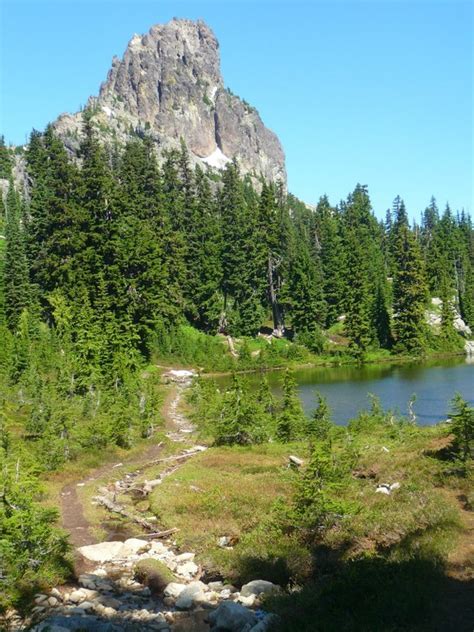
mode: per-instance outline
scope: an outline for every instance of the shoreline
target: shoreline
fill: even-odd
[[[424,356],[392,356],[382,357],[361,363],[350,359],[333,360],[333,361],[326,360],[319,362],[308,362],[297,364],[291,364],[284,366],[265,366],[253,368],[224,371],[211,371],[207,372],[195,367],[191,367],[192,370],[196,370],[199,377],[206,378],[216,378],[237,375],[265,373],[276,371],[283,371],[289,368],[296,371],[298,370],[322,368],[334,368],[351,366],[356,367],[364,367],[383,364],[407,364],[411,362],[420,363],[452,358],[468,357],[464,352],[442,352],[440,353],[434,353]]]

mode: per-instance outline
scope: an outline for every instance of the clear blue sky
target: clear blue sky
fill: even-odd
[[[225,85],[258,108],[265,123],[279,135],[286,152],[290,191],[312,204],[325,192],[335,204],[359,183],[368,184],[375,211],[380,217],[398,193],[405,199],[410,214],[417,216],[434,194],[442,207],[448,199],[453,209],[473,210],[473,51],[473,3],[469,1],[405,0],[334,0],[330,2],[287,0],[216,0],[212,1],[118,0],[1,0],[0,131],[10,143],[22,144],[33,127],[41,129],[62,111],[74,111],[97,91],[109,68],[113,54],[121,56],[133,32],[145,33],[152,24],[167,21],[173,16],[205,19],[220,40]]]

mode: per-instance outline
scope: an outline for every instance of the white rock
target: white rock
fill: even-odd
[[[254,580],[242,586],[242,587],[240,592],[242,596],[247,597],[251,595],[259,595],[263,593],[267,594],[273,592],[280,590],[280,587],[276,585],[271,582],[264,580]]]
[[[218,602],[219,598],[219,593],[211,591],[209,592],[205,592],[196,594],[193,599],[193,604],[199,606],[206,608],[212,608],[216,606]]]
[[[45,594],[39,594],[34,598],[34,602],[39,605],[40,604],[44,602],[48,599],[48,596]]]
[[[55,597],[59,600],[62,600],[62,596],[60,592],[57,588],[52,588],[50,592],[51,596]]]
[[[160,485],[162,483],[162,479],[154,479],[149,481],[145,481],[144,487],[143,488],[144,492],[149,493],[156,487]]]
[[[69,601],[76,603],[80,603],[87,600],[93,600],[97,598],[98,594],[96,591],[82,588],[72,592],[69,597]]]
[[[48,606],[55,607],[59,603],[57,598],[53,596],[52,596],[48,598],[47,603],[50,605]]]
[[[84,557],[89,560],[101,563],[111,561],[115,558],[120,557],[124,543],[116,541],[111,542],[103,542],[98,544],[85,546],[78,548],[78,552]]]
[[[183,584],[175,582],[172,582],[168,584],[164,590],[164,594],[166,597],[170,597],[174,599],[178,598],[182,591],[186,588],[186,584]]]
[[[147,551],[150,547],[150,543],[145,540],[134,538],[130,538],[123,543],[123,547],[120,551],[120,557],[127,557],[139,554]]]
[[[185,564],[179,565],[178,564],[177,571],[179,575],[188,577],[196,575],[199,569],[199,567],[193,562],[186,562]]]
[[[152,541],[151,544],[150,550],[154,553],[164,553],[169,551],[164,545],[162,542],[158,541]]]
[[[185,562],[192,561],[194,560],[195,554],[190,552],[186,552],[188,553],[183,553],[178,555],[175,557],[175,561],[179,563]]]
[[[257,599],[257,595],[256,594],[252,594],[247,596],[242,595],[241,594],[237,600],[238,602],[247,607],[253,607]]]
[[[92,610],[95,608],[95,604],[93,602],[89,601],[85,601],[80,604],[80,606],[81,608],[87,611],[88,610]]]
[[[206,587],[202,582],[198,581],[196,582],[192,582],[182,591],[177,599],[175,604],[178,609],[185,610],[190,608],[193,604],[194,599],[199,595],[199,596],[204,594]]]

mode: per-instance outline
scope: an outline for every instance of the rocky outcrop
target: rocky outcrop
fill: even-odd
[[[146,35],[133,35],[122,59],[114,58],[107,79],[102,85],[98,97],[89,98],[89,105],[94,113],[92,120],[105,142],[124,142],[135,133],[148,134],[154,141],[159,154],[168,149],[179,146],[181,138],[185,141],[193,160],[213,169],[222,169],[229,160],[237,158],[242,171],[257,177],[262,175],[268,180],[286,182],[284,153],[276,135],[265,127],[256,109],[225,88],[220,69],[219,43],[211,30],[204,22],[174,19],[166,25],[154,25]],[[72,153],[78,149],[82,131],[82,115],[78,114],[62,114],[54,125]]]

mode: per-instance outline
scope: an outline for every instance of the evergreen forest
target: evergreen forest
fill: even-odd
[[[229,162],[221,173],[193,165],[184,143],[158,163],[151,139],[139,133],[122,149],[104,147],[85,110],[80,154],[72,158],[51,125],[43,132],[33,131],[25,149],[13,150],[0,141],[0,178],[7,183],[0,221],[0,407],[0,611],[27,603],[37,587],[61,581],[70,573],[67,536],[55,527],[57,511],[44,502],[42,480],[88,454],[99,455],[110,449],[128,450],[153,436],[161,426],[162,393],[153,376],[157,365],[193,366],[212,372],[287,366],[305,362],[364,362],[389,356],[412,357],[463,352],[465,339],[455,324],[460,319],[474,330],[474,227],[466,212],[438,207],[434,198],[413,222],[399,195],[382,220],[374,214],[367,185],[357,184],[347,198],[334,205],[325,196],[312,208],[285,191],[284,186],[241,174],[237,161]],[[332,435],[340,437],[322,397],[312,421],[303,415],[290,371],[283,377],[283,403],[275,404],[264,380],[258,394],[248,394],[237,376],[228,391],[218,396],[201,380],[191,396],[207,433],[216,446],[308,442],[310,468],[296,488],[293,515],[279,513],[279,525],[293,521],[310,531],[318,517],[353,512],[345,498],[339,505],[315,489],[315,480],[327,476],[335,494],[339,494],[340,473],[328,447]],[[466,418],[467,439],[459,440],[466,463],[471,454],[472,408],[462,413],[464,402],[457,402],[456,415]],[[357,460],[344,443],[344,477]],[[376,407],[366,419],[380,418],[384,429],[390,426],[389,416]],[[412,431],[402,424],[400,432],[408,443]],[[426,318],[431,310],[438,317],[434,326]]]

